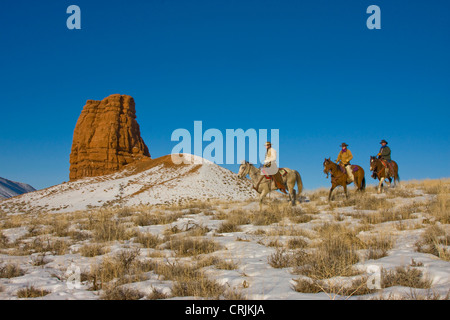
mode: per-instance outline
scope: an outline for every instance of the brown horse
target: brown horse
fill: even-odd
[[[347,174],[345,169],[341,169],[339,165],[330,160],[330,158],[325,160],[323,164],[324,168],[324,173],[328,176],[331,172],[331,180],[332,186],[330,190],[328,200],[331,200],[332,193],[334,189],[338,186],[343,186],[346,197],[348,199],[347,185],[353,182],[357,188],[358,191],[364,191],[366,186],[365,175],[363,168],[357,165],[352,165],[353,173],[354,177],[354,181],[349,182]]]
[[[395,161],[391,161],[392,167],[394,172],[389,172],[392,170],[387,170],[381,160],[374,156],[370,156],[370,170],[374,172],[372,176],[374,179],[379,178],[378,193],[381,193],[382,191],[383,182],[388,180],[390,186],[392,182],[392,177],[394,180],[394,185],[401,181],[398,172],[398,165]]]

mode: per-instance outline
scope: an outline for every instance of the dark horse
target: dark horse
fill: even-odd
[[[394,180],[394,185],[401,181],[398,172],[398,166],[396,162],[395,161],[391,161],[392,167],[394,172],[389,172],[392,170],[386,170],[386,168],[382,162],[381,160],[374,156],[370,156],[370,170],[373,171],[373,175],[374,179],[378,178],[380,182],[379,181],[378,189],[378,193],[381,193],[382,189],[383,183],[386,179],[388,179],[390,186],[392,182],[392,177]]]
[[[337,164],[330,160],[330,158],[325,160],[323,164],[324,168],[324,173],[328,176],[331,172],[331,181],[332,185],[329,194],[328,200],[331,200],[332,193],[334,189],[338,186],[343,186],[346,197],[348,199],[347,185],[353,182],[357,188],[358,191],[364,191],[366,186],[365,175],[363,168],[357,165],[352,165],[352,168],[354,177],[354,181],[348,181],[348,177],[345,169],[343,169]]]

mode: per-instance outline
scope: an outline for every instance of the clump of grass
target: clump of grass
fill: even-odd
[[[71,224],[67,219],[66,217],[53,217],[49,225],[50,225],[51,229],[51,233],[59,237],[65,237],[69,235],[69,229],[71,225]]]
[[[416,244],[417,251],[419,252],[432,254],[446,261],[450,261],[450,251],[447,249],[450,243],[450,236],[444,229],[437,225],[434,225],[427,228],[423,234],[421,238]]]
[[[358,197],[358,201],[355,202],[355,208],[359,210],[376,210],[385,209],[390,207],[390,204],[386,200],[382,198],[378,198],[370,195],[365,195]]]
[[[211,240],[207,239],[202,239],[188,238],[182,237],[184,238],[175,238],[168,242],[168,249],[175,251],[177,255],[184,256],[194,256],[202,254],[206,254],[211,253],[219,249],[221,247],[217,243]]]
[[[288,248],[291,249],[302,249],[307,247],[308,246],[308,242],[304,240],[305,239],[298,237],[294,237],[296,238],[289,239],[287,245]]]
[[[316,280],[308,279],[299,279],[295,280],[294,290],[298,292],[305,293],[318,293],[323,292],[327,294],[332,300],[338,297],[338,296],[349,297],[357,295],[364,295],[373,293],[377,291],[376,289],[372,289],[367,286],[367,277],[363,277],[358,279],[351,281],[350,285],[347,283],[329,283],[331,282],[315,279]]]
[[[118,241],[123,240],[128,240],[134,236],[135,232],[128,229],[125,224],[118,220],[112,219],[102,219],[96,225],[94,229],[94,240],[101,242],[108,242],[118,240]]]
[[[236,222],[230,221],[226,221],[222,223],[216,231],[219,233],[227,233],[238,232],[242,231],[242,228]]]
[[[8,278],[8,279],[22,276],[26,273],[18,266],[19,265],[7,263],[9,264],[7,264],[0,266],[0,278]]]
[[[268,263],[274,268],[286,268],[291,266],[292,264],[293,259],[293,255],[283,248],[277,248],[275,252],[271,255],[268,258]]]
[[[25,299],[42,297],[47,295],[51,293],[52,292],[42,289],[38,289],[33,286],[28,286],[28,287],[18,290],[16,295],[17,295],[18,298],[25,298]]]
[[[297,255],[296,260],[296,272],[306,275],[314,279],[326,279],[338,276],[351,276],[359,273],[352,266],[359,261],[359,257],[357,251],[362,246],[362,241],[353,233],[348,229],[341,225],[335,224],[326,224],[317,230],[321,236],[322,241],[315,246],[314,250]]]
[[[149,233],[138,232],[137,236],[134,240],[134,242],[142,244],[144,248],[155,248],[162,243],[164,243],[162,239],[156,235]]]
[[[105,245],[95,244],[86,244],[80,248],[78,252],[83,256],[86,257],[93,257],[103,255],[109,252],[109,249],[104,246]]]
[[[168,295],[164,293],[160,290],[156,288],[152,287],[152,291],[146,298],[149,300],[160,300],[169,298],[169,295]]]
[[[371,237],[363,242],[363,246],[367,251],[367,259],[372,259],[374,260],[379,259],[388,255],[388,251],[392,249],[394,245],[394,241],[391,236],[381,234],[381,235]]]
[[[418,288],[427,289],[431,288],[432,281],[424,277],[422,271],[418,269],[409,267],[398,267],[394,270],[389,271],[382,269],[381,273],[382,283],[382,287],[385,288],[395,286],[402,286],[414,288]]]
[[[6,237],[1,231],[0,233],[0,248],[8,248],[9,246],[9,241],[8,237]]]
[[[139,300],[143,298],[144,294],[136,290],[128,288],[120,287],[112,287],[114,288],[107,289],[103,292],[100,298],[100,299],[105,300]]]
[[[250,217],[251,221],[252,224],[256,226],[265,226],[280,222],[282,218],[280,212],[277,212],[273,210],[263,210],[261,211],[256,211],[252,213]]]
[[[180,217],[184,216],[182,212],[177,212],[168,214],[166,213],[159,213],[142,212],[144,213],[139,213],[134,216],[134,223],[135,223],[140,226],[161,225],[168,224],[177,221]]]
[[[172,296],[179,296],[183,297],[188,296],[214,298],[218,299],[222,295],[225,293],[225,288],[216,282],[209,279],[201,272],[196,267],[185,264],[182,264],[178,262],[171,263],[170,262],[157,264],[154,269],[154,272],[164,277],[163,279],[175,281],[172,290]]]
[[[123,284],[132,282],[145,280],[143,273],[153,270],[154,265],[151,263],[140,262],[137,258],[140,254],[140,249],[132,249],[130,250],[122,250],[112,257],[104,258],[100,264],[92,267],[89,275],[88,276],[94,285],[92,287],[93,291],[104,288],[108,288],[111,284],[110,282],[114,280],[113,285],[117,286]]]
[[[450,191],[445,189],[441,187],[436,195],[426,207],[426,212],[428,213],[438,221],[443,224],[450,224]]]

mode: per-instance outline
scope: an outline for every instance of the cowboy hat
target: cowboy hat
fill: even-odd
[[[342,142],[341,147],[348,147],[348,144],[344,143],[343,144]]]
[[[388,142],[387,141],[383,139],[380,143],[380,144],[384,143],[388,144]]]
[[[271,142],[266,142],[265,144],[266,146],[270,145],[271,147]]]

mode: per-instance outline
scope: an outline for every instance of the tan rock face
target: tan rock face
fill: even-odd
[[[82,111],[75,128],[74,132],[72,148],[70,158],[70,180],[103,175],[115,172],[121,169],[126,165],[137,161],[150,158],[150,154],[148,148],[144,142],[140,135],[140,127],[136,120],[135,102],[131,96],[115,94],[108,97],[101,101],[88,100]]]

